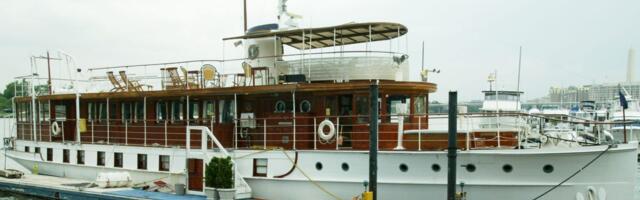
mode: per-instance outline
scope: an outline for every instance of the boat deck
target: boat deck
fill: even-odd
[[[0,190],[20,193],[40,197],[60,199],[132,199],[183,200],[203,200],[207,197],[200,195],[178,195],[166,193],[145,191],[129,188],[101,188],[95,187],[89,188],[85,187],[91,183],[87,181],[75,179],[41,175],[25,174],[23,178],[17,179],[0,178]]]

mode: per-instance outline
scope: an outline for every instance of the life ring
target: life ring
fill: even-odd
[[[60,128],[57,121],[54,121],[51,126],[51,133],[55,136],[57,136],[60,132]]]
[[[546,144],[548,140],[548,137],[544,135],[541,135],[539,139],[542,144]]]
[[[333,122],[328,119],[326,119],[320,123],[318,127],[317,133],[319,137],[323,140],[327,141],[331,139],[335,136],[335,127],[333,123]],[[329,128],[329,132],[327,133],[325,133],[324,129],[327,125]]]

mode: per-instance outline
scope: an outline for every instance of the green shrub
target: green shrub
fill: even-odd
[[[205,183],[206,187],[211,187],[218,188],[229,189],[234,187],[233,164],[230,157],[223,158],[213,157],[210,161],[205,170]]]

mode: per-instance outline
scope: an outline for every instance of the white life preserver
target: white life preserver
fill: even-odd
[[[319,137],[323,140],[327,141],[331,139],[335,136],[335,127],[333,123],[333,122],[328,119],[326,119],[320,123],[318,127],[317,133]],[[329,132],[327,133],[325,133],[324,129],[327,125],[329,128]]]
[[[60,128],[57,121],[54,121],[51,126],[51,133],[55,136],[57,136],[60,132]]]
[[[539,139],[542,144],[546,144],[548,140],[548,137],[544,135],[541,135]]]

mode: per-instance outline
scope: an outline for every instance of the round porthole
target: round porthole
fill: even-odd
[[[441,169],[440,165],[436,164],[433,164],[431,167],[431,169],[435,172],[439,172]]]
[[[543,168],[543,172],[548,173],[552,173],[554,171],[554,167],[552,165],[548,164],[546,165],[544,165]]]
[[[248,57],[252,60],[258,57],[259,53],[259,47],[257,45],[253,44],[254,45],[250,45],[248,51]]]
[[[276,102],[275,107],[275,112],[278,113],[284,113],[286,108],[286,105],[284,101],[280,100]]]
[[[300,108],[299,108],[302,113],[307,113],[311,111],[311,105],[310,101],[306,100],[302,100],[300,104]]]
[[[323,167],[322,163],[320,162],[316,162],[315,167],[318,171],[321,171]]]
[[[408,170],[408,166],[405,164],[403,163],[399,165],[399,168],[401,172],[407,172]]]
[[[476,168],[477,167],[473,164],[467,164],[465,167],[468,172],[475,172]]]
[[[502,168],[504,172],[509,173],[513,171],[513,169],[512,165],[508,164],[504,164]]]
[[[342,163],[341,167],[344,172],[345,170],[345,172],[349,170],[349,165],[346,163]]]

